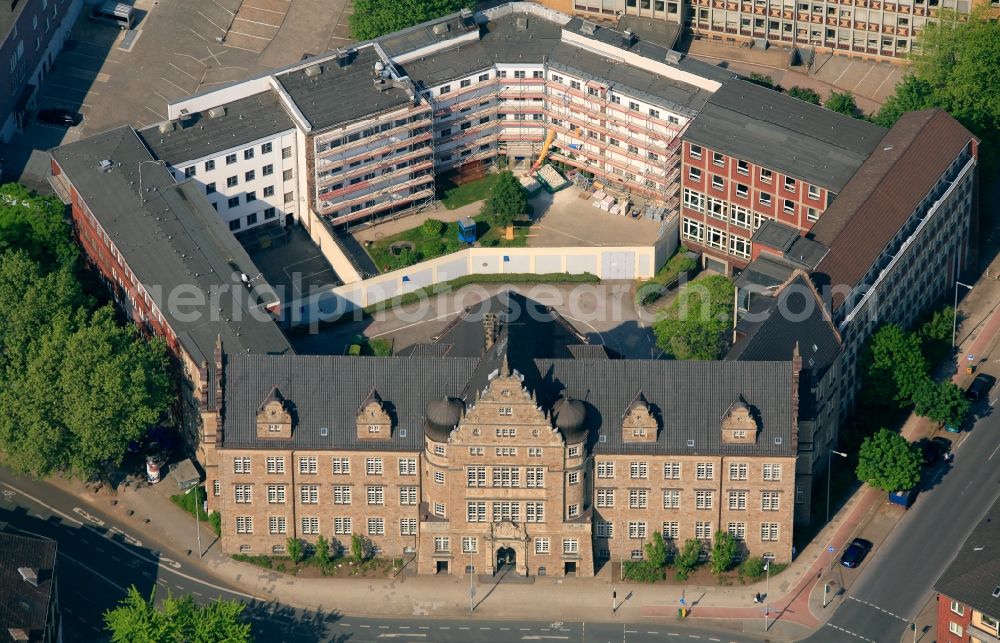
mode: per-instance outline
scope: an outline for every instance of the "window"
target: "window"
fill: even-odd
[[[704,237],[704,231],[705,227],[703,223],[688,218],[684,218],[682,231],[684,237],[697,241],[702,241]]]
[[[570,83],[570,87],[575,90],[580,90],[581,86],[580,82],[575,80],[571,80]]]
[[[496,429],[496,436],[498,437],[509,438],[516,437],[516,428],[506,427]]]
[[[284,193],[283,198],[283,202],[287,204],[294,201],[294,192],[290,191]],[[372,202],[367,202],[365,207],[369,207],[370,205],[374,205],[374,201],[370,201]]]
[[[646,479],[648,476],[648,463],[644,461],[632,461],[630,464],[630,478],[635,479]]]
[[[724,189],[724,179],[721,177],[713,175],[712,178],[712,185],[713,189],[722,190]]]
[[[746,523],[740,522],[729,522],[726,530],[733,536],[733,538],[740,541],[745,540],[746,534]]]
[[[776,511],[780,509],[780,492],[772,491],[764,491],[762,494],[762,504],[761,509],[767,511]]]
[[[732,233],[729,239],[729,253],[735,256],[746,258],[750,258],[750,240]],[[733,431],[734,438],[745,438],[747,432],[743,431]]]
[[[563,554],[577,554],[579,550],[579,544],[577,539],[563,539]]]
[[[206,185],[205,189],[206,195],[215,193],[216,191],[216,182],[212,182],[207,184]]]
[[[629,489],[629,504],[630,508],[647,508],[647,500],[648,490],[644,489]]]
[[[492,502],[492,514],[493,522],[501,522],[503,521],[520,522],[520,503],[516,502],[502,501]]]
[[[614,462],[600,461],[596,463],[597,475],[598,478],[610,479],[614,479]]]
[[[253,516],[236,516],[236,533],[241,534],[253,534]]]
[[[292,153],[292,149],[289,145],[289,147],[286,147],[282,148],[282,157],[283,159],[287,159],[291,157]]]
[[[216,478],[213,482],[213,496],[221,496],[221,482]]]
[[[807,210],[807,221],[812,222],[816,222],[819,218],[820,215],[818,210],[814,208],[809,207]]]
[[[697,168],[693,167],[689,167],[689,180],[694,181],[701,181],[701,170]]]
[[[445,476],[444,472],[440,471],[434,471],[434,482],[437,484],[445,484]]]
[[[795,206],[794,201],[787,199],[783,199],[783,211],[786,213],[795,213]]]
[[[238,186],[238,176],[232,176],[227,178],[226,182],[228,188],[232,188]]]
[[[517,449],[513,447],[500,447],[495,449],[495,454],[499,457],[516,457],[517,453]]]
[[[463,553],[475,553],[478,551],[477,542],[477,538],[473,537],[462,537],[462,549]]]
[[[596,532],[596,536],[600,538],[613,538],[613,523],[606,521],[597,521],[595,526]]]
[[[233,461],[234,469],[233,469],[235,474],[250,474],[250,457],[235,457]]]
[[[513,488],[520,487],[520,469],[515,467],[493,467],[492,472],[492,487],[498,487]]]
[[[266,457],[266,469],[267,473],[285,474],[285,468],[284,457]]]
[[[460,82],[460,88],[465,88],[471,86],[471,79],[462,79]]]
[[[237,155],[235,154],[230,154],[225,157],[226,166],[234,164],[237,162]]]
[[[434,546],[435,552],[448,552],[450,549],[450,537],[439,536],[434,538]]]
[[[417,535],[417,519],[413,518],[404,518],[400,520],[400,534],[403,536],[413,536]]]
[[[273,149],[273,146],[271,142],[268,142],[261,145],[261,153],[264,154],[271,153]]]
[[[714,463],[706,462],[699,462],[696,466],[696,478],[699,480],[710,480],[714,479]]]
[[[399,458],[399,475],[416,475],[416,459],[412,458]]]
[[[732,511],[742,511],[747,509],[747,499],[748,491],[729,491],[729,509]]]
[[[269,176],[273,174],[273,164],[269,164],[262,167],[262,176]]]
[[[569,447],[568,452],[568,457],[575,457],[579,456],[580,452],[580,448],[577,444],[577,446],[573,446]]]
[[[348,517],[336,517],[334,520],[334,533],[338,535],[349,535],[353,533],[352,526],[352,519]]]
[[[647,530],[646,527],[646,522],[642,521],[630,521],[628,524],[629,539],[645,539]]]
[[[216,168],[215,160],[207,160],[209,161],[205,161],[204,166],[205,171],[212,171]]]
[[[544,477],[545,469],[541,467],[528,467],[526,470],[526,480],[528,488],[544,488]]]
[[[696,509],[703,510],[708,509],[712,509],[713,505],[713,492],[705,490],[696,490]]]
[[[489,80],[489,74],[487,73],[488,74],[483,74],[479,75],[478,80],[478,82],[485,82]]]
[[[268,503],[275,504],[282,504],[286,502],[286,489],[285,485],[267,485],[267,497]]]
[[[680,509],[680,500],[681,494],[680,490],[671,489],[663,490],[663,509]]]
[[[712,522],[706,522],[698,521],[695,525],[695,538],[701,540],[710,540],[712,536]]]
[[[508,416],[506,417],[512,416],[512,407],[498,407],[498,414],[501,416]]]
[[[820,199],[820,191],[818,187],[813,185],[808,185],[808,197],[811,199]]]
[[[316,535],[320,533],[319,526],[319,521],[318,517],[301,517],[301,530],[303,534]]]
[[[796,179],[786,176],[785,175],[783,182],[784,188],[786,191],[794,193],[796,189]]]
[[[712,160],[713,164],[717,166],[724,167],[725,165],[725,160],[724,155],[718,152],[712,152]]]
[[[384,535],[384,518],[369,518],[367,521],[367,527],[368,535]]]
[[[950,610],[954,613],[961,616],[964,615],[964,604],[960,603],[956,601],[952,600],[950,603]]]
[[[959,637],[963,637],[963,627],[959,624],[953,621],[949,621],[949,632]]]
[[[350,463],[348,458],[335,458],[332,459],[332,473],[335,475],[350,475]]]
[[[318,469],[317,461],[317,457],[299,457],[299,474],[316,474]]]
[[[775,522],[765,522],[761,524],[761,541],[777,541],[779,538],[779,524]]]
[[[549,538],[535,538],[535,554],[548,554],[550,550],[550,543]]]
[[[702,147],[697,145],[691,145],[689,152],[691,158],[698,159],[702,159]]]
[[[995,633],[1000,627],[1000,622],[996,619],[984,613],[979,613],[980,620],[983,626],[991,630]]]
[[[335,485],[333,488],[333,501],[335,505],[351,505],[351,487],[344,485]]]
[[[250,170],[245,172],[245,181],[248,182],[255,180],[255,170]]]
[[[366,475],[382,475],[383,471],[383,462],[382,458],[366,458]]]
[[[761,181],[767,183],[771,183],[772,179],[772,171],[765,168],[761,168],[759,173],[759,177]]]
[[[484,456],[484,447],[469,447],[469,456]]]
[[[246,484],[238,484],[234,486],[235,498],[235,502],[239,504],[248,504],[252,502],[252,485]]]
[[[575,485],[579,483],[579,472],[570,472],[567,477],[567,481],[569,485]]]
[[[287,533],[286,528],[286,518],[282,516],[272,516],[268,518],[269,528],[269,534],[283,534]]]
[[[185,178],[190,178],[196,176],[197,171],[196,166],[189,166],[184,169]]]
[[[474,502],[467,502],[467,522],[486,522],[486,503],[483,501],[476,501]]]
[[[738,197],[745,198],[749,195],[749,191],[748,186],[743,184],[737,183],[736,186],[736,194]]]
[[[635,111],[639,111],[640,109],[639,103],[633,101],[629,101],[628,105],[629,109]]]
[[[486,467],[482,466],[473,466],[467,468],[467,487],[486,487]]]
[[[318,504],[318,492],[319,488],[318,485],[302,485],[300,488],[300,501],[304,504]]]
[[[763,464],[763,481],[781,481],[781,464]]]
[[[229,208],[239,207],[240,201],[238,196],[229,198],[227,203]],[[237,225],[237,229],[241,226]]]
[[[380,505],[384,504],[384,487],[379,485],[380,486],[367,486],[366,489],[367,505]]]
[[[400,506],[411,506],[417,504],[417,487],[413,486],[404,486],[399,489]]]
[[[660,111],[656,109],[650,108],[649,111],[649,115],[654,118],[660,118]]]
[[[250,160],[254,158],[254,150],[253,148],[249,148],[245,150],[244,151],[243,155],[245,160]]]
[[[771,194],[764,192],[759,192],[759,204],[770,207],[771,205]]]
[[[444,445],[439,444],[435,444],[434,449],[434,454],[440,456],[444,456],[445,454],[445,449]]]
[[[443,85],[439,90],[439,95],[443,95],[448,93],[452,90],[451,89],[450,85]]]
[[[730,463],[729,468],[729,479],[733,481],[742,480],[748,480],[748,463]]]
[[[615,490],[608,488],[598,488],[596,491],[596,505],[600,508],[610,508],[614,507],[614,502]]]
[[[541,502],[527,502],[525,506],[526,512],[526,522],[533,523],[537,523],[544,522],[544,504]],[[570,510],[570,517],[574,517],[573,507],[578,505],[571,505]]]
[[[662,524],[662,533],[664,539],[675,540],[679,538],[679,523],[675,521],[669,521]]]

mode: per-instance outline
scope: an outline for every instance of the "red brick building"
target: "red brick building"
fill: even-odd
[[[710,99],[683,136],[682,167],[681,242],[703,253],[705,265],[725,273],[744,268],[753,255],[751,236],[767,220],[774,220],[805,233],[810,229],[885,134],[885,130],[869,123],[848,117],[744,81],[731,81],[722,87]]]

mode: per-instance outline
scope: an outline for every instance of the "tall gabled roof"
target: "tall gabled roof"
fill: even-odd
[[[42,641],[42,634],[46,627],[54,582],[57,548],[56,541],[31,534],[11,531],[0,531],[0,634],[3,640],[10,640],[9,629],[20,629],[26,631],[31,642]],[[35,585],[27,581],[18,569],[30,570],[36,574]]]

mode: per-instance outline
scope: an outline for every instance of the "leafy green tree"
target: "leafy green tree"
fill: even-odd
[[[747,557],[740,566],[740,575],[748,579],[755,580],[765,575],[765,560],[761,557]]]
[[[929,365],[935,365],[950,355],[952,351],[953,329],[953,324],[955,320],[955,310],[950,306],[946,306],[933,312],[931,316],[922,324],[919,330],[919,335],[923,352]]]
[[[758,73],[752,73],[745,79],[750,82],[773,90],[780,91],[780,86],[775,84],[771,76]]]
[[[718,575],[723,573],[732,568],[737,559],[737,543],[734,537],[727,531],[720,531],[716,532],[712,548],[711,559],[712,572]]]
[[[286,539],[286,550],[293,563],[300,563],[304,558],[304,546],[302,540],[297,538],[290,537]]]
[[[483,204],[482,213],[488,215],[492,224],[501,227],[505,227],[510,225],[527,211],[527,201],[524,189],[510,170],[503,170],[490,190],[490,195]]]
[[[666,544],[661,532],[654,531],[650,542],[646,543],[644,546],[647,562],[658,570],[666,567],[668,555]]]
[[[889,96],[884,104],[872,118],[873,122],[883,127],[888,128],[892,127],[902,114],[909,111],[917,111],[934,106],[933,88],[930,83],[912,74],[906,75],[896,87],[893,95]]]
[[[920,338],[914,333],[907,333],[895,324],[885,324],[872,337],[863,358],[863,363],[866,379],[867,395],[895,400],[900,407],[911,405],[914,396],[927,379],[928,367],[922,352]]]
[[[175,597],[169,594],[157,608],[155,601],[155,589],[148,600],[144,599],[135,586],[131,586],[118,606],[104,613],[105,628],[114,643],[248,643],[252,641],[251,626],[240,618],[245,608],[244,604],[234,601],[217,600],[204,606],[198,606],[190,595]]]
[[[969,411],[970,403],[965,397],[962,389],[949,380],[936,383],[928,378],[919,389],[913,399],[916,414],[936,422],[958,426]]]
[[[734,286],[730,280],[720,275],[713,275],[702,279],[691,282],[684,286],[678,296],[654,323],[653,329],[657,339],[657,345],[673,358],[689,360],[712,360],[721,358],[729,347],[733,308]]]
[[[856,471],[858,479],[875,487],[888,491],[909,490],[919,482],[921,458],[918,448],[907,441],[900,435],[883,428],[874,435],[865,438],[859,450],[859,459]]]
[[[823,104],[824,107],[832,111],[857,118],[862,118],[861,112],[857,106],[854,96],[850,91],[840,92],[833,91]]]
[[[357,40],[367,40],[423,22],[455,12],[470,4],[464,0],[404,0],[400,3],[389,0],[354,0],[353,12],[349,20],[352,36]]]
[[[332,560],[331,547],[329,542],[324,536],[320,535],[315,544],[315,551],[314,555],[317,562],[321,568],[328,568]]]
[[[65,214],[65,206],[55,197],[38,195],[20,184],[8,183],[0,187],[0,252],[16,249],[24,251],[47,271],[63,267],[72,268],[79,254],[78,246],[72,239],[71,229]]]
[[[676,571],[675,575],[677,579],[681,581],[686,580],[692,571],[697,568],[700,562],[700,557],[702,549],[702,545],[700,541],[696,539],[687,539],[680,550],[675,554],[674,563]]]
[[[359,563],[363,562],[369,558],[371,553],[368,544],[363,536],[352,534],[351,539],[351,554],[355,563]]]
[[[821,97],[815,90],[798,86],[793,86],[787,90],[787,94],[792,97],[796,98],[815,105],[821,105]]]

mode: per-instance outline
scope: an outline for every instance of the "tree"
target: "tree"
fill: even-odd
[[[0,252],[17,249],[25,252],[48,271],[63,267],[72,269],[79,254],[79,248],[72,238],[71,230],[65,215],[65,206],[55,197],[38,195],[20,184],[8,183],[0,187]]]
[[[118,606],[104,613],[105,628],[109,632],[111,640],[117,643],[248,643],[252,641],[251,626],[240,619],[245,605],[236,601],[217,600],[204,606],[198,606],[190,595],[175,598],[170,593],[158,608],[155,604],[155,588],[147,601],[143,598],[135,586],[131,586]]]
[[[937,364],[949,355],[952,351],[953,332],[955,317],[955,311],[950,305],[934,311],[930,317],[920,326],[919,335],[923,352],[929,364]]]
[[[921,457],[917,448],[898,434],[882,428],[874,435],[865,438],[859,450],[859,459],[856,471],[858,479],[875,487],[888,491],[909,490],[919,482]]]
[[[292,562],[296,564],[302,561],[304,557],[304,549],[303,540],[296,538],[290,537],[286,539],[286,550],[292,560]]]
[[[328,568],[332,560],[330,543],[324,536],[320,535],[315,544],[315,554],[316,561],[322,569]]]
[[[822,106],[828,109],[839,113],[861,119],[862,115],[857,105],[854,96],[850,91],[842,92],[832,91]]]
[[[821,97],[815,90],[798,86],[793,86],[787,90],[787,94],[792,97],[817,105],[821,105]]]
[[[352,534],[351,539],[351,551],[352,557],[355,563],[359,563],[363,562],[371,557],[371,548],[369,542],[362,536],[356,534]]]
[[[505,227],[510,225],[527,211],[527,201],[524,190],[517,178],[508,170],[503,170],[499,175],[482,207],[482,213],[489,216],[491,223],[500,227]]]
[[[676,570],[675,577],[681,581],[686,580],[691,572],[699,565],[702,548],[702,543],[696,539],[687,539],[679,552],[675,555],[674,562]]]
[[[740,576],[753,580],[757,579],[765,575],[765,560],[761,557],[748,557],[740,566]]]
[[[734,537],[727,531],[721,531],[716,532],[712,548],[711,561],[712,572],[718,575],[723,573],[732,568],[736,561],[737,557],[737,543]]]
[[[646,554],[646,558],[650,565],[659,570],[666,566],[668,556],[666,544],[661,532],[654,531],[651,541],[645,544],[644,548]]]
[[[721,358],[729,347],[733,308],[734,286],[725,276],[713,275],[687,284],[672,303],[654,323],[654,332],[657,338],[657,345],[674,359],[703,360],[712,360]]]
[[[775,84],[771,76],[758,73],[751,73],[747,80],[750,82],[773,90],[780,91],[780,86]]]
[[[944,423],[954,426],[959,426],[969,410],[970,404],[966,398],[962,389],[949,380],[936,383],[928,378],[918,390],[913,400],[916,414],[939,423]]]
[[[405,0],[401,2],[389,0],[355,0],[352,14],[349,20],[352,37],[357,40],[367,40],[423,22],[459,11],[467,5],[466,0]]]
[[[919,111],[933,106],[933,88],[928,82],[908,73],[896,87],[894,94],[888,97],[877,113],[873,115],[872,119],[876,124],[886,128],[891,128],[902,114],[909,111]]]
[[[894,399],[900,407],[907,406],[912,403],[913,397],[928,377],[928,365],[922,353],[920,338],[914,333],[906,333],[899,326],[892,324],[885,324],[872,337],[865,352],[863,360],[867,391],[866,396],[873,399]]]

